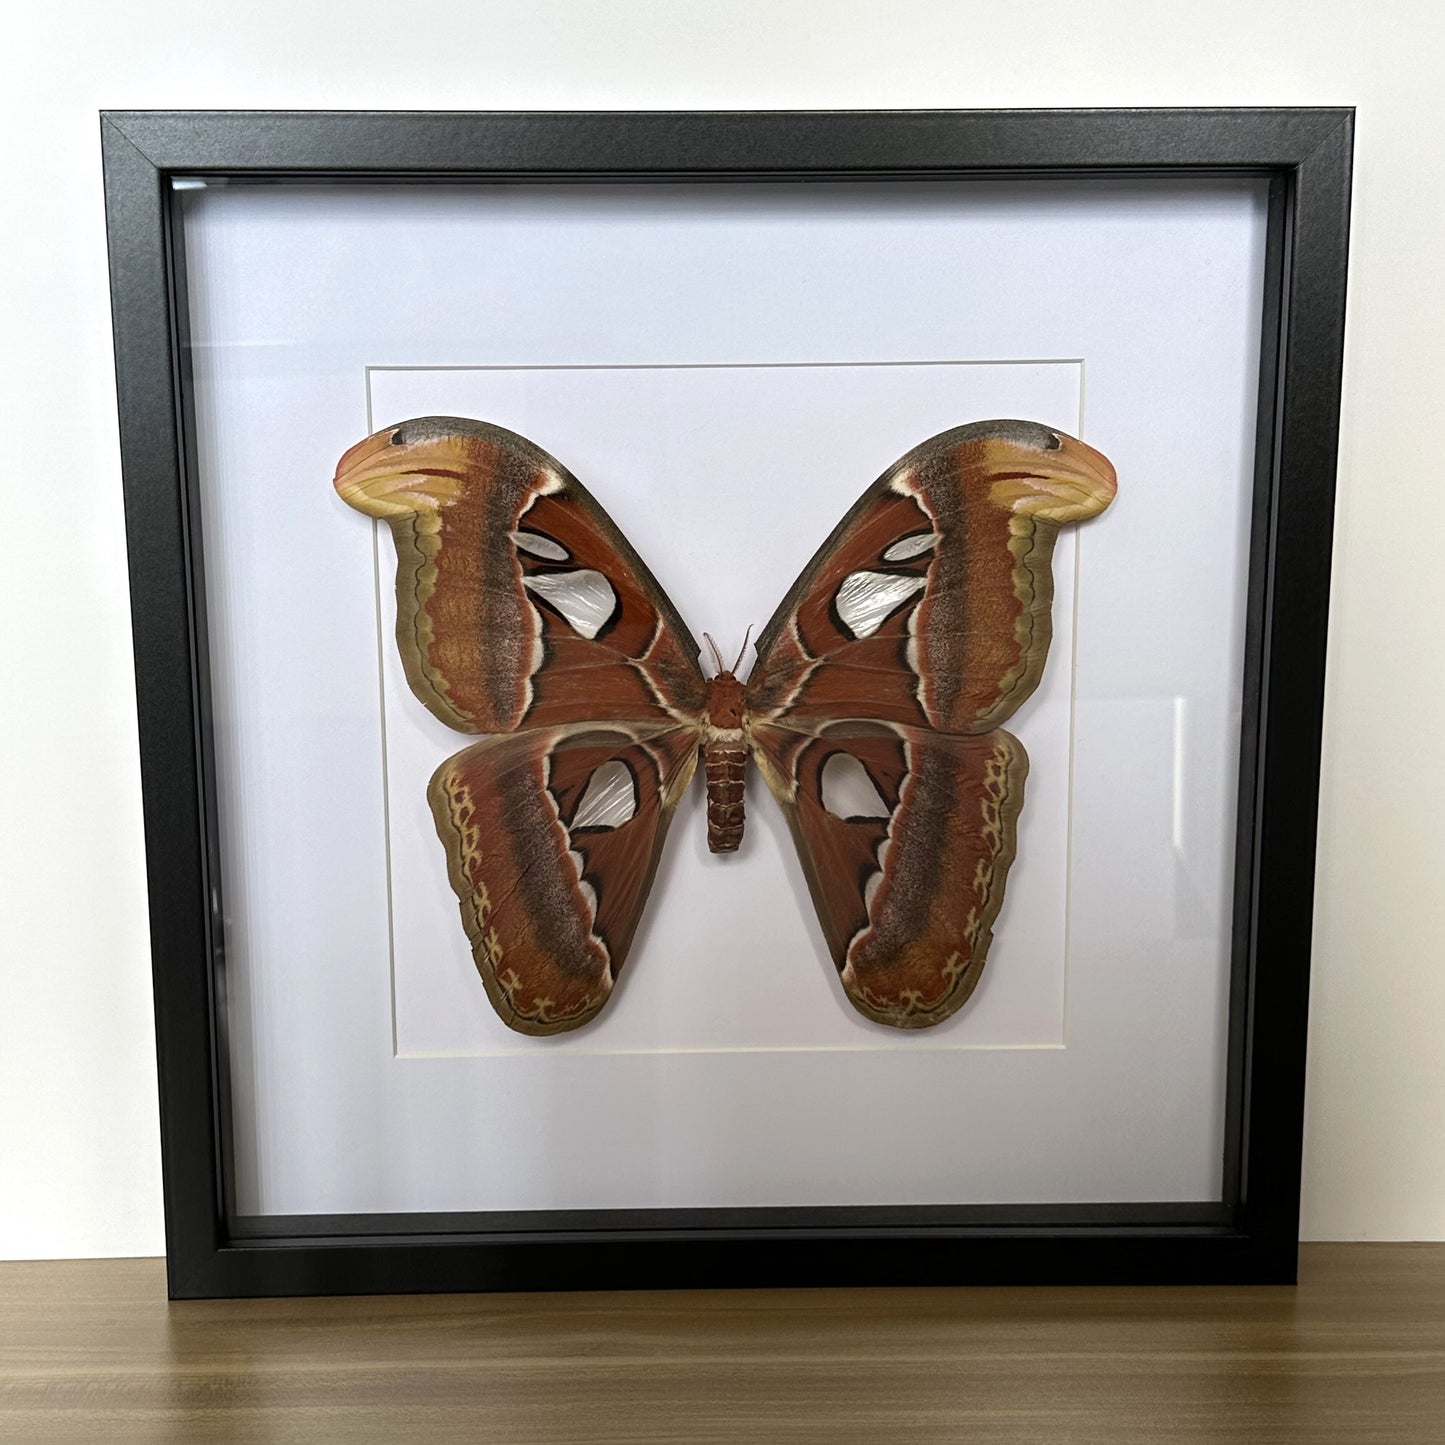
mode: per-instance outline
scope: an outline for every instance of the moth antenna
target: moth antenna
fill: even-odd
[[[715,642],[708,633],[704,633],[704,638],[711,650],[716,664],[717,672],[720,673],[725,670],[719,650]]]
[[[749,624],[741,647],[732,671],[735,675],[744,658],[750,637],[751,633],[751,624]]]

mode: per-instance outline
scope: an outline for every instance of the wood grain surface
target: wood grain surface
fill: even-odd
[[[166,1303],[162,1262],[152,1259],[0,1264],[0,1440],[649,1442],[965,1440],[971,1442],[1437,1442],[1445,1440],[1445,1245],[1306,1245],[1299,1288],[905,1289],[395,1297]]]

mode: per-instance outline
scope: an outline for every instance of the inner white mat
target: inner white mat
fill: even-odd
[[[496,421],[536,441],[570,468],[621,526],[699,639],[709,631],[732,661],[750,624],[756,637],[805,563],[868,483],[914,444],[961,422],[1008,414],[1080,432],[1081,366],[1069,361],[1050,364],[472,369],[372,369],[368,377],[374,428],[432,413]],[[395,555],[388,530],[381,528],[379,579],[396,1047],[401,1054],[713,1049],[894,1047],[898,1034],[861,1016],[847,1001],[827,952],[786,825],[755,769],[749,780],[745,842],[736,856],[708,853],[700,776],[679,810],[647,912],[616,991],[598,1020],[575,1033],[538,1039],[508,1030],[488,1003],[472,960],[424,792],[434,768],[472,740],[432,718],[407,687],[393,635]],[[1056,549],[1055,639],[1042,687],[1008,725],[1028,748],[1030,770],[1018,852],[984,976],[965,1010],[917,1040],[917,1047],[1060,1046],[1065,1038],[1075,535],[1069,531]],[[368,524],[357,517],[355,543],[362,546]]]

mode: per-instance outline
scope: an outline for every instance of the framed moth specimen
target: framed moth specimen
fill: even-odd
[[[102,119],[153,937],[172,1294],[862,1282],[1289,1280],[1294,1270],[1315,813],[1350,168],[1351,114],[1341,110],[770,115],[109,114]]]

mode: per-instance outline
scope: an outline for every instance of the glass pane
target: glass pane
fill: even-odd
[[[727,1205],[1219,1199],[1244,606],[1265,220],[1264,183],[1211,181],[659,186],[189,186],[184,217],[219,779],[237,1208],[241,1215]],[[862,1017],[845,999],[782,815],[752,770],[743,848],[727,859],[707,852],[700,781],[680,806],[650,901],[614,997],[595,1021],[570,1033],[532,1038],[502,1024],[478,979],[425,795],[430,773],[470,740],[429,715],[407,685],[393,635],[395,561],[390,534],[343,505],[330,484],[341,453],[381,426],[436,413],[478,418],[521,432],[563,462],[611,514],[691,626],[731,654],[770,617],[803,565],[870,482],[925,437],[983,417],[1024,417],[1082,438],[1112,459],[1120,489],[1107,513],[1058,537],[1052,649],[1040,688],[1007,723],[1031,759],[1017,853],[982,982],[959,1013],[930,1029],[894,1030]]]

